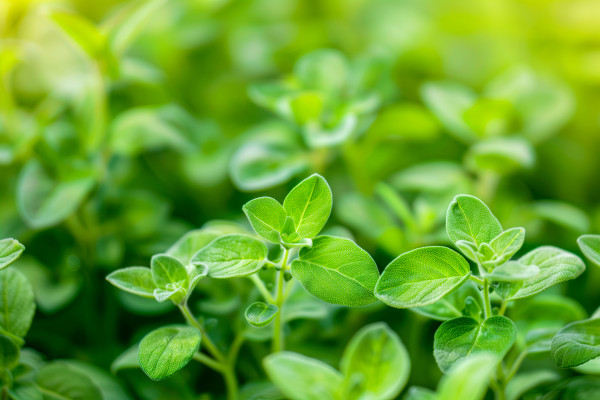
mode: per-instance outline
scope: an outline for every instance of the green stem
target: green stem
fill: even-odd
[[[275,317],[272,347],[272,352],[282,351],[284,348],[283,325],[282,318],[282,309],[284,297],[284,286],[285,282],[284,277],[290,250],[286,248],[281,265],[281,269],[278,273],[278,281],[276,289],[275,304],[279,309],[279,310]]]
[[[237,400],[238,396],[238,387],[234,369],[233,365],[227,365],[223,372],[223,376],[225,381],[227,392],[227,400]]]
[[[505,314],[508,302],[505,300],[503,300],[501,304],[501,306],[499,310],[498,315],[504,316],[503,315]]]
[[[224,364],[226,363],[226,359],[221,352],[212,341],[204,328],[193,315],[186,301],[182,304],[178,305],[178,307],[182,313],[188,323],[197,328],[201,332],[202,336],[202,344],[204,344],[211,355],[221,363]]]
[[[514,376],[515,375],[528,354],[527,350],[523,350],[514,362],[510,370],[505,379],[506,382],[509,382]]]
[[[254,274],[250,276],[250,278],[263,297],[268,303],[273,304],[275,303],[275,300],[271,294],[266,287],[263,281],[256,275],[258,274]]]
[[[486,319],[491,317],[492,315],[491,304],[490,299],[490,295],[489,291],[490,283],[488,279],[484,279],[483,282],[483,295],[484,307],[485,317]]]
[[[193,359],[201,363],[218,372],[223,373],[223,365],[218,362],[212,358],[200,352],[198,352],[194,354]]]
[[[483,285],[484,283],[483,279],[480,278],[474,275],[470,275],[469,278],[471,280],[479,284],[479,285]]]

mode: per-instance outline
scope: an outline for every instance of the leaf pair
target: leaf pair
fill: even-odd
[[[268,241],[288,247],[306,246],[311,244],[310,240],[320,232],[327,221],[331,212],[332,204],[332,195],[329,186],[322,176],[315,174],[304,180],[290,191],[284,201],[283,206],[273,198],[263,197],[252,200],[244,205],[243,209],[252,226],[257,233]]]
[[[202,264],[191,264],[187,269],[177,258],[164,254],[159,254],[152,257],[150,268],[144,267],[129,267],[115,271],[108,275],[106,279],[112,284],[120,289],[136,295],[149,298],[153,298],[160,302],[170,299],[176,303],[181,303],[191,291],[199,280],[208,275],[208,270],[206,266]]]
[[[395,398],[406,384],[410,369],[410,360],[406,349],[395,332],[383,323],[376,323],[368,326],[357,332],[346,348],[342,357],[339,371],[321,361],[290,352],[281,352],[270,355],[264,361],[264,366],[271,380],[287,398],[294,400],[330,399],[345,400],[369,398],[386,399]]]

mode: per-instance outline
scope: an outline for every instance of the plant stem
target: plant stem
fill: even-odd
[[[238,389],[237,381],[233,365],[227,365],[223,371],[223,376],[225,381],[227,392],[227,400],[237,400],[238,394],[237,395]]]
[[[212,341],[204,328],[193,315],[186,301],[182,305],[178,305],[178,307],[187,321],[193,326],[197,328],[201,332],[202,336],[202,342],[206,347],[209,352],[222,364],[226,363],[226,359],[221,352]]]
[[[284,297],[283,292],[285,282],[284,277],[290,250],[285,248],[285,250],[281,265],[281,269],[278,273],[278,281],[276,289],[275,304],[279,309],[279,310],[275,317],[272,347],[272,352],[282,351],[284,348],[283,327],[282,318],[282,309]]]
[[[528,354],[527,350],[523,350],[514,362],[510,370],[505,379],[506,381],[507,382],[511,380],[517,372],[523,362]]]
[[[485,284],[484,283],[483,279],[480,278],[474,275],[470,275],[469,278],[471,280],[481,285]]]
[[[501,306],[499,310],[498,315],[502,315],[503,316],[505,314],[508,302],[505,300],[503,300],[501,304]]]
[[[489,291],[490,283],[488,279],[484,279],[483,282],[483,287],[484,309],[484,314],[486,319],[491,317],[492,315],[491,304],[490,299],[490,295]]]
[[[201,363],[218,372],[223,373],[223,365],[218,362],[212,358],[200,352],[198,352],[194,354],[193,359]]]
[[[251,274],[250,278],[263,297],[267,302],[272,304],[275,303],[275,300],[271,294],[266,287],[264,283],[257,275],[258,274]]]

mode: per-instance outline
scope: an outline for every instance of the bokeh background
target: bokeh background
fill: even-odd
[[[331,233],[352,237],[373,255],[381,269],[399,253],[427,244],[449,244],[443,225],[446,206],[456,193],[473,193],[486,201],[505,227],[524,226],[528,232],[523,252],[542,244],[553,244],[575,252],[577,235],[600,232],[600,2],[593,0],[371,0],[188,0],[88,1],[2,0],[0,10],[0,237],[16,237],[28,247],[18,266],[34,285],[38,310],[26,342],[48,359],[73,358],[108,371],[116,358],[151,328],[179,320],[172,307],[142,301],[115,291],[103,278],[112,270],[131,265],[148,265],[151,255],[164,251],[187,231],[208,225],[224,230],[248,228],[240,207],[251,198],[267,194],[280,200],[294,184],[315,171],[326,177],[334,192],[334,210],[327,229]],[[389,309],[380,304],[356,311],[332,306],[299,295],[297,319],[290,324],[290,348],[335,364],[353,332],[370,321],[385,320],[400,334],[414,359],[411,383],[434,388],[440,376],[430,351],[433,334],[439,323],[407,311]],[[224,393],[219,376],[195,366],[162,383],[152,383],[123,357],[111,377],[133,398],[211,398]],[[194,309],[214,322],[214,331],[223,343],[231,339],[232,331],[248,329],[240,319],[251,286],[239,281],[199,286]],[[600,305],[600,270],[591,266],[577,281],[553,289],[553,294],[571,296],[585,315]],[[259,362],[266,351],[265,338],[250,334],[238,368],[243,384],[265,379]],[[543,356],[532,364],[552,365]]]

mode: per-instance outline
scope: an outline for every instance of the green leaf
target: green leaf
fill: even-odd
[[[463,316],[466,307],[469,302],[468,299],[480,299],[481,295],[474,282],[467,281],[457,289],[451,292],[435,302],[426,306],[410,308],[411,311],[435,320],[444,321],[454,318]],[[478,308],[482,308],[480,303]]]
[[[525,229],[518,227],[506,230],[493,239],[489,244],[495,255],[493,261],[498,265],[505,263],[522,247],[525,237]]]
[[[533,147],[525,139],[517,138],[495,137],[480,141],[470,147],[465,156],[465,165],[472,171],[479,171],[488,170],[505,175],[521,169],[531,168],[535,163],[535,153]]]
[[[193,255],[199,250],[221,235],[218,231],[204,228],[205,229],[199,229],[188,232],[167,250],[166,254],[173,257],[177,258],[182,264],[187,265],[191,262]]]
[[[369,254],[350,239],[328,236],[319,236],[314,239],[312,248],[301,248],[298,259],[294,260],[291,265],[291,273],[306,289],[310,293],[322,300],[330,303],[348,306],[363,306],[376,301],[373,291],[379,277],[377,266]]]
[[[578,244],[581,250],[586,257],[591,261],[600,267],[600,235],[583,235],[578,238]]]
[[[269,355],[264,359],[263,363],[266,371],[270,379],[286,397],[292,400],[340,400],[339,391],[343,381],[342,374],[330,366],[318,360],[314,359],[295,353],[283,351]]]
[[[156,381],[165,379],[182,369],[193,357],[195,353],[199,348],[201,340],[201,334],[196,328],[180,326],[169,326],[156,329],[145,336],[140,343],[138,353],[138,358],[141,369],[152,379]]]
[[[106,40],[101,31],[91,22],[82,16],[72,13],[53,10],[49,15],[52,20],[61,28],[64,33],[86,53],[93,59],[99,57],[104,49]]]
[[[30,227],[38,229],[49,227],[60,223],[76,210],[94,186],[95,178],[90,171],[82,171],[64,179],[58,180],[52,179],[37,160],[31,159],[23,168],[20,174],[17,186],[17,204],[21,216]]]
[[[533,202],[530,206],[531,210],[537,218],[548,221],[561,227],[572,230],[576,232],[584,232],[589,231],[591,223],[587,214],[582,210],[569,203],[555,200],[540,200]]]
[[[286,197],[284,201],[283,206],[288,216],[292,216],[296,232],[303,238],[313,238],[322,230],[330,215],[332,207],[332,195],[330,187],[324,178],[317,174],[313,174],[294,187]]]
[[[20,257],[25,248],[21,243],[14,239],[4,239],[0,241],[0,270],[4,269],[10,265]]]
[[[518,374],[512,379],[508,383],[506,386],[506,400],[519,400],[527,391],[540,385],[549,383],[560,380],[560,376],[557,372],[548,370],[539,370],[535,371],[529,371]]]
[[[246,319],[249,324],[255,327],[262,327],[266,326],[274,319],[276,315],[279,311],[279,309],[276,305],[268,304],[261,302],[254,302],[246,309],[245,314]]]
[[[5,369],[11,370],[17,365],[19,358],[19,346],[9,337],[5,335],[0,334],[0,368]]]
[[[247,235],[239,234],[230,234],[218,238],[197,252],[192,259],[192,263],[201,263],[208,267],[208,274],[211,278],[222,279],[246,276],[254,273],[260,269],[265,263],[268,251],[266,245],[261,241]]]
[[[470,274],[469,264],[460,254],[446,247],[432,246],[412,250],[397,257],[387,266],[378,281],[375,290],[375,295],[386,304],[398,308],[406,308],[424,306],[433,303],[463,284],[468,278]]]
[[[517,261],[509,261],[495,269],[489,274],[484,274],[485,277],[493,281],[500,282],[515,282],[527,280],[532,278],[539,274],[540,270],[536,265],[524,265]]]
[[[585,265],[580,258],[571,253],[555,247],[549,246],[542,246],[526,254],[517,261],[524,266],[537,266],[540,272],[533,277],[522,282],[501,284],[497,289],[498,294],[506,300],[513,300],[525,298],[541,292],[559,283],[576,278],[585,270]]]
[[[114,374],[121,370],[126,369],[132,369],[139,368],[138,351],[139,344],[135,344],[118,355],[116,359],[112,363],[110,367],[110,372]]]
[[[58,361],[47,364],[39,370],[36,381],[37,385],[41,388],[44,394],[44,399],[79,400],[104,400],[100,390],[87,375],[64,362]]]
[[[131,396],[126,392],[117,378],[98,366],[88,364],[84,362],[76,360],[64,360],[63,362],[78,372],[85,374],[94,384],[100,390],[103,400],[130,400]]]
[[[348,390],[354,382],[358,382],[360,396],[347,398],[362,398],[391,399],[396,398],[407,382],[410,370],[410,359],[407,351],[397,334],[384,323],[376,323],[365,327],[358,331],[347,346],[342,357],[340,369],[345,378],[345,385]]]
[[[148,298],[154,298],[153,292],[156,288],[156,285],[152,277],[151,269],[146,267],[139,267],[135,266],[117,270],[108,275],[106,278],[111,284],[122,290],[140,296]]]
[[[472,355],[483,353],[490,353],[496,355],[500,360],[512,346],[516,338],[517,331],[514,323],[508,318],[501,316],[493,316],[482,322],[470,317],[460,317],[444,322],[437,330],[434,337],[434,356],[442,372],[448,372],[455,363]]]
[[[500,361],[495,355],[487,353],[481,353],[479,354],[474,354],[458,363],[451,369],[447,375],[442,378],[438,387],[438,400],[479,400],[483,399],[487,391],[488,385],[494,374],[497,366]]]
[[[483,243],[489,243],[503,232],[501,224],[486,205],[476,197],[468,195],[457,195],[450,204],[447,211],[446,222],[447,232],[450,239],[455,243],[462,240],[472,243],[478,247]]]
[[[335,92],[341,90],[346,84],[350,72],[348,64],[344,54],[337,50],[329,49],[319,49],[302,56],[296,63],[294,67],[294,74],[306,89],[322,90],[328,92]]]
[[[566,326],[558,332],[552,341],[551,348],[552,356],[556,364],[562,368],[576,367],[600,356],[600,319],[589,319],[574,322]]]
[[[283,231],[287,216],[286,212],[282,205],[275,199],[268,197],[261,197],[250,201],[243,206],[243,210],[256,233],[272,243],[280,244],[281,239],[281,234]]]
[[[411,386],[408,390],[402,400],[437,400],[437,396],[435,392],[429,389],[421,387],[415,386]]]
[[[177,288],[187,289],[189,283],[187,271],[183,264],[176,258],[163,254],[159,254],[152,257],[151,262],[151,267],[152,277],[157,287],[161,289],[174,290]]]
[[[23,338],[29,329],[35,312],[34,294],[31,285],[23,274],[19,271],[15,269],[5,269],[0,275],[0,333],[4,334],[13,335],[19,338]]]

